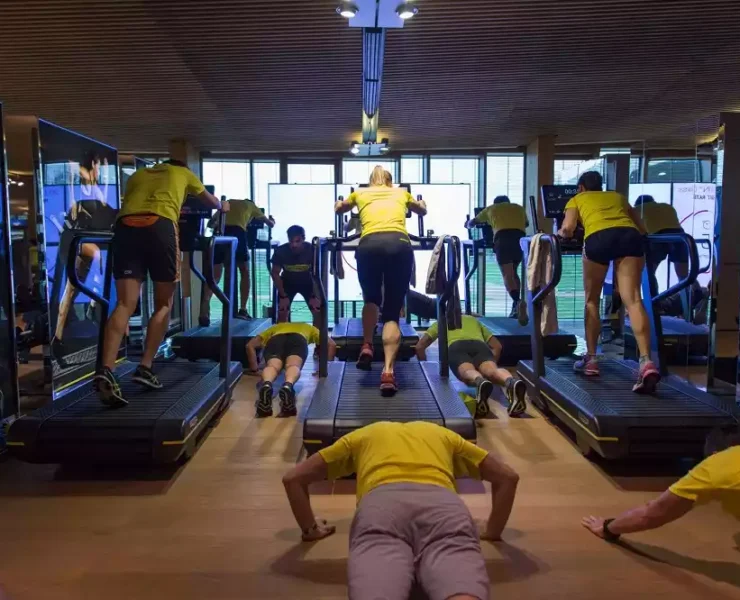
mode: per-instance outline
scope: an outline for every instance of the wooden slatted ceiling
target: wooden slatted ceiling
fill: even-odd
[[[200,148],[215,151],[279,152],[345,149],[361,130],[361,34],[333,12],[337,0],[112,0],[1,0],[0,5],[0,96],[8,112],[36,114],[130,151],[164,151],[171,137],[191,138]],[[398,150],[523,146],[538,134],[552,133],[562,144],[646,140],[653,144],[690,145],[714,126],[719,110],[740,110],[740,2],[734,0],[472,0],[419,0],[420,15],[388,34],[379,128]]]

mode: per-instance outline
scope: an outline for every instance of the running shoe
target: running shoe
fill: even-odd
[[[272,402],[273,390],[271,382],[263,382],[258,391],[258,401],[256,405],[256,418],[262,418],[269,417],[273,415]]]
[[[588,376],[599,376],[600,372],[598,362],[595,356],[587,354],[584,355],[572,365],[575,372]]]
[[[661,378],[660,374],[655,364],[651,361],[646,361],[641,364],[639,369],[637,382],[633,387],[633,392],[644,394],[652,394],[655,392],[657,385]]]
[[[297,412],[295,400],[295,393],[294,386],[291,384],[286,382],[279,390],[278,394],[280,401],[280,412],[278,417],[282,418],[296,416]]]
[[[151,389],[158,390],[163,388],[163,386],[153,371],[149,368],[143,365],[139,365],[132,376],[132,380],[137,383]]]
[[[514,379],[507,389],[507,395],[509,402],[508,413],[510,417],[517,417],[527,412],[526,411],[527,406],[526,401],[526,394],[527,390],[526,385],[521,379]]]
[[[519,303],[520,302],[516,301],[512,304],[512,307],[508,316],[508,318],[512,319],[516,319],[518,316],[517,308]]]
[[[522,326],[526,326],[529,321],[527,310],[527,303],[523,300],[519,300],[516,305],[517,311],[517,315],[516,315],[518,323]]]
[[[476,387],[476,405],[475,418],[485,418],[489,413],[490,409],[488,401],[493,389],[493,384],[489,381],[481,377]]]
[[[358,369],[370,371],[374,353],[373,348],[371,344],[367,343],[363,343],[361,351],[357,361],[356,366]]]
[[[93,384],[98,394],[100,400],[105,406],[112,407],[121,407],[127,405],[128,401],[123,397],[121,388],[118,379],[110,369],[104,367],[96,373],[93,379]]]
[[[238,319],[245,320],[249,320],[252,318],[249,314],[246,309],[241,309],[237,312],[236,317]]]
[[[380,379],[380,387],[381,395],[387,397],[393,396],[398,390],[394,374],[392,373],[382,372]]]

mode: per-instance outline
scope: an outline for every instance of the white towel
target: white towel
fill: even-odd
[[[549,239],[541,234],[537,234],[531,238],[527,270],[527,286],[533,293],[542,288],[548,283],[552,267],[552,262]],[[541,334],[545,336],[557,333],[559,329],[558,323],[555,290],[546,296],[542,304]]]

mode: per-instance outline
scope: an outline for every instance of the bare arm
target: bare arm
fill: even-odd
[[[351,211],[354,205],[347,200],[342,200],[336,202],[334,206],[335,213],[340,214],[346,213]]]
[[[328,361],[330,362],[334,360],[336,355],[337,347],[337,346],[333,339],[329,337],[328,342]]]
[[[267,225],[268,227],[273,228],[275,224],[275,221],[269,216],[265,214],[260,214],[259,216],[255,217],[255,220],[259,221]]]
[[[272,279],[280,297],[286,297],[283,281],[281,277],[282,267],[279,265],[273,263],[270,273]]]
[[[317,522],[311,504],[308,486],[312,483],[324,480],[328,475],[328,466],[320,454],[316,453],[306,460],[297,465],[283,477],[283,484],[294,516],[298,525],[302,531],[304,541],[314,541],[332,534],[336,529],[332,526],[327,526],[325,522]]]
[[[500,341],[496,337],[492,335],[488,341],[488,345],[491,349],[493,353],[494,357],[494,362],[498,363],[498,361],[501,355],[502,349],[502,345]]]
[[[565,217],[562,226],[558,232],[558,236],[568,239],[572,237],[576,229],[578,222],[578,210],[574,208],[565,210]]]
[[[252,372],[257,372],[259,368],[257,357],[257,349],[261,348],[263,344],[261,336],[255,336],[247,343],[246,347],[246,351],[249,367]]]
[[[426,353],[426,349],[435,341],[431,337],[424,333],[415,346],[416,355],[419,361],[427,361]]]
[[[643,222],[639,211],[635,208],[630,206],[629,209],[629,214],[631,218],[640,231],[642,235],[646,235],[647,231]]]
[[[489,454],[481,463],[479,467],[481,478],[491,484],[492,501],[491,512],[487,522],[485,531],[483,535],[484,539],[495,541],[499,540],[509,518],[512,509],[519,480],[518,474],[506,464]]]
[[[221,212],[228,212],[229,208],[228,202],[222,202],[207,190],[204,189],[198,196],[199,200],[205,205],[210,208],[223,211]]]
[[[609,532],[615,535],[644,531],[657,528],[676,520],[688,513],[694,507],[694,502],[681,497],[667,490],[657,498],[642,506],[629,510],[615,518],[608,526]],[[603,527],[605,518],[592,516],[582,519],[582,525],[599,537],[603,537]]]
[[[414,213],[423,216],[427,215],[427,206],[424,200],[415,200],[413,201],[409,201],[408,206],[409,210]]]

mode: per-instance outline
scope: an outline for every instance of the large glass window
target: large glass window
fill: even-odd
[[[554,160],[554,183],[557,185],[576,184],[580,175],[588,171],[598,171],[606,180],[606,161],[602,158],[585,160],[575,159]]]
[[[253,162],[253,175],[254,179],[253,192],[253,201],[259,206],[263,208],[267,208],[269,199],[268,193],[270,184],[276,183],[280,183],[280,163],[277,161],[269,162]]]
[[[693,183],[696,181],[701,181],[701,169],[697,160],[693,159],[661,159],[661,160],[648,160],[647,177],[647,183]]]
[[[474,206],[478,206],[479,172],[479,158],[459,158],[433,157],[430,161],[430,166],[429,183],[456,183],[469,184],[471,187],[471,206],[469,210]]]
[[[503,195],[508,196],[511,202],[522,205],[524,204],[524,155],[487,155],[486,172],[487,184],[486,188],[487,204],[491,204],[496,196]]]
[[[335,183],[334,164],[288,164],[288,184],[320,184]]]
[[[424,183],[424,158],[420,156],[403,156],[400,161],[401,176],[399,181],[402,183]]]
[[[396,162],[392,160],[359,160],[345,159],[343,162],[343,182],[346,184],[363,184],[368,183],[371,172],[377,166],[381,166],[392,174],[395,183],[397,181]]]
[[[248,161],[219,161],[205,160],[203,163],[203,182],[207,185],[214,185],[216,197],[225,196],[229,199],[242,199],[249,198],[251,194],[250,170]]]

